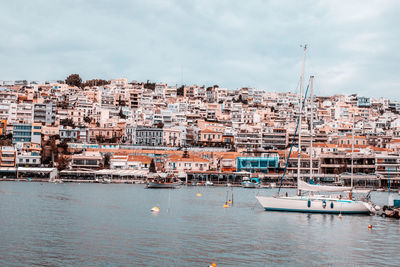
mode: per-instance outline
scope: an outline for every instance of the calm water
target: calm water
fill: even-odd
[[[192,187],[175,190],[156,190],[146,189],[141,185],[64,184],[0,182],[0,266],[145,266],[207,266],[214,261],[220,266],[310,265],[389,265],[398,266],[400,261],[400,221],[372,216],[345,216],[341,219],[336,215],[266,212],[257,204],[254,196],[258,194],[271,195],[277,191],[234,188],[234,206],[225,210],[222,206],[226,199],[227,188],[216,188]],[[387,193],[374,193],[373,198],[379,202],[384,203]],[[155,215],[149,211],[155,205],[160,206],[161,212]],[[369,224],[373,224],[373,230],[368,229]]]

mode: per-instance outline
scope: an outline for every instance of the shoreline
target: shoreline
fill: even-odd
[[[109,183],[103,183],[98,181],[90,180],[69,180],[65,179],[59,180],[59,179],[52,182],[47,179],[30,179],[32,180],[24,179],[18,179],[0,178],[0,182],[23,182],[46,183],[74,183],[97,184],[142,184],[146,184],[146,180],[114,180]],[[372,191],[386,193],[389,191],[383,188],[354,188],[357,189],[370,190]],[[195,185],[201,187],[228,187],[227,183],[223,183],[217,184],[215,182],[213,186],[199,185]],[[257,189],[274,189],[279,187],[269,187],[268,185],[264,185]],[[281,187],[284,189],[294,189],[298,187],[290,185],[286,185]],[[230,187],[242,187],[241,183],[231,183]],[[400,193],[400,189],[394,189],[390,192],[396,193]],[[192,187],[192,185],[188,184],[183,184],[183,186],[187,186]]]

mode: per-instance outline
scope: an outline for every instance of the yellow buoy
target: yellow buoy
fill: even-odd
[[[201,193],[197,193],[197,196],[200,197],[203,195]]]
[[[160,209],[156,206],[151,209],[152,212],[156,212],[156,213],[160,211]]]
[[[230,206],[228,204],[224,204],[223,206],[224,208],[228,208]]]
[[[229,201],[226,203],[231,204],[232,204],[232,201]]]
[[[371,224],[367,226],[369,227],[367,228],[372,229],[372,225]]]

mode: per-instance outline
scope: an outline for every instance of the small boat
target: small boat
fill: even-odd
[[[102,182],[102,184],[111,184],[111,179],[104,178]]]
[[[181,187],[182,183],[180,180],[173,176],[169,176],[171,177],[161,178],[162,177],[155,178],[147,182],[146,188],[151,189],[176,189]]]
[[[213,186],[214,185],[213,182],[209,181],[206,181],[204,185],[207,186]]]
[[[242,187],[245,188],[258,188],[262,185],[261,184],[258,178],[254,178],[244,177],[242,183]]]

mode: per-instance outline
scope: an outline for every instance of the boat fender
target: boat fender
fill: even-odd
[[[322,202],[322,206],[325,210],[327,203],[326,205],[326,200],[323,200]]]
[[[310,208],[311,206],[311,200],[309,198],[307,202],[307,207]]]
[[[335,208],[334,207],[334,203],[332,201],[330,205],[331,209]]]

